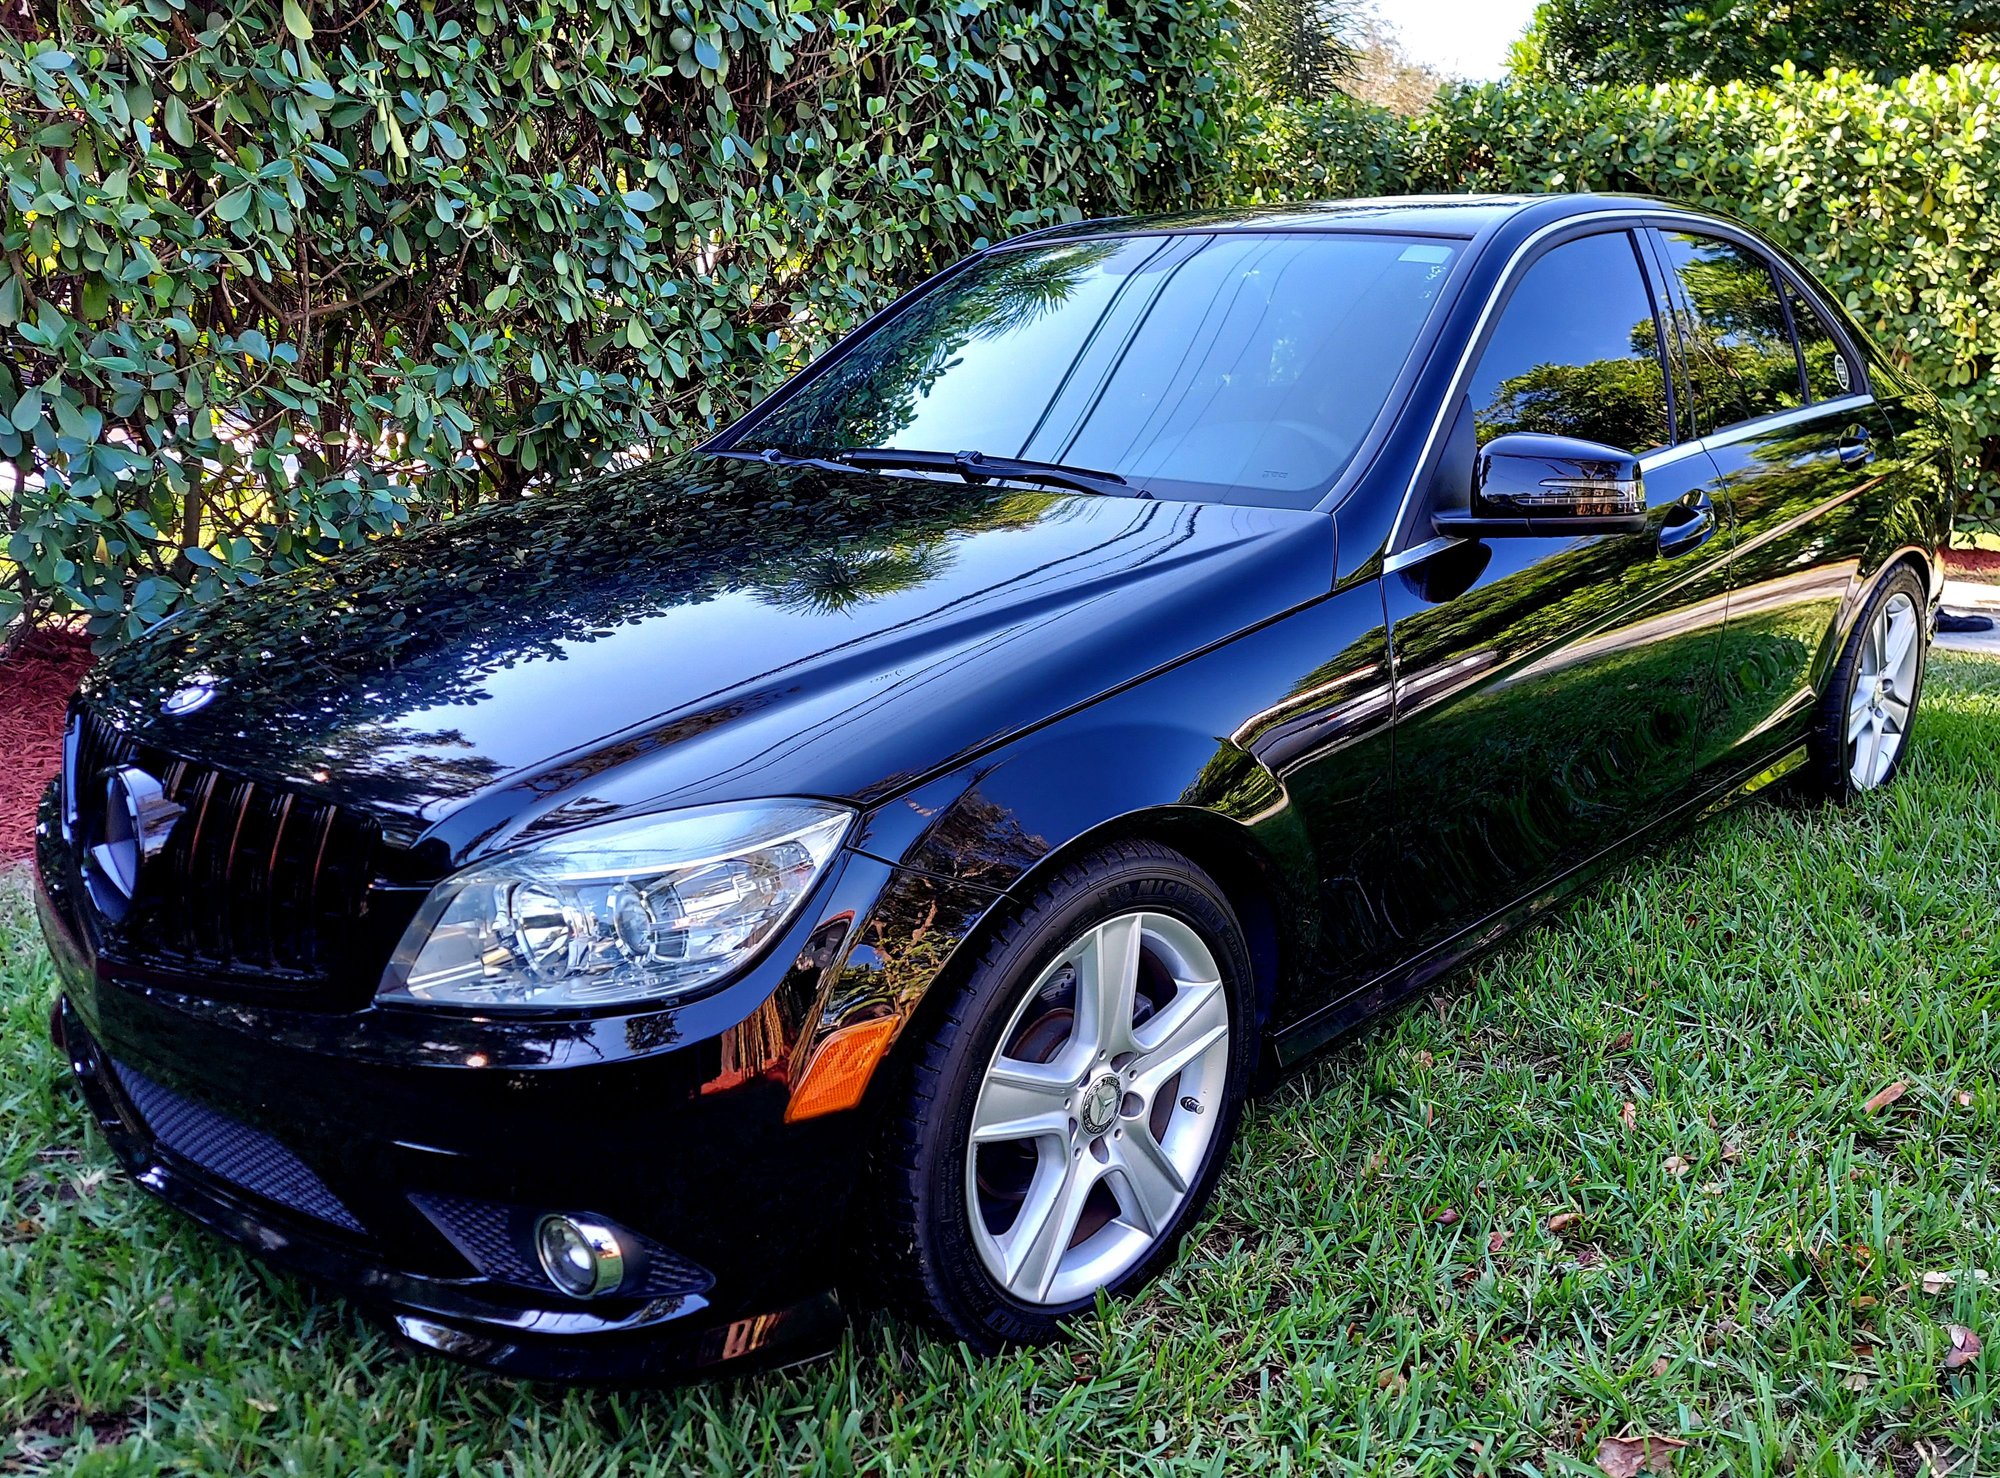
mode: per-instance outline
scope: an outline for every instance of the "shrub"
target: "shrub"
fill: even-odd
[[[1671,83],[1649,88],[1570,91],[1510,84],[1457,90],[1417,121],[1410,144],[1408,185],[1432,190],[1635,190],[1726,212],[1755,226],[1807,263],[1885,348],[1934,387],[1968,435],[1968,521],[1992,524],[2000,515],[2000,262],[2000,64],[1976,63],[1878,84],[1848,72],[1809,77],[1787,68],[1768,85]]]
[[[1246,110],[1234,132],[1229,187],[1234,199],[1246,202],[1301,201],[1391,193],[1404,189],[1411,169],[1409,122],[1388,109],[1345,97],[1316,101],[1261,100]]]
[[[1230,114],[1231,0],[963,0],[947,7],[803,0],[691,0],[658,8],[606,0],[400,0],[319,8],[302,0],[35,0],[0,19],[0,161],[8,187],[0,215],[0,455],[9,461],[0,617],[84,614],[94,635],[129,634],[178,605],[485,497],[507,497],[633,453],[687,445],[910,281],[986,239],[1068,217],[1198,204],[1213,187]]]

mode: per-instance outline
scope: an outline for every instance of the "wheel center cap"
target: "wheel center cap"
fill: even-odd
[[[1079,1107],[1079,1119],[1084,1132],[1093,1137],[1103,1134],[1112,1127],[1123,1095],[1122,1088],[1116,1077],[1108,1075],[1100,1078],[1085,1091]]]

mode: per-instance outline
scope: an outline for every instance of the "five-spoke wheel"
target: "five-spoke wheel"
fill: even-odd
[[[1259,1026],[1249,950],[1229,900],[1211,877],[1185,856],[1151,841],[1124,841],[1078,857],[1040,882],[982,943],[976,958],[931,1001],[930,1027],[885,1133],[881,1211],[868,1263],[887,1302],[978,1349],[1049,1338],[1104,1291],[1115,1296],[1138,1286],[1171,1257],[1212,1190],[1236,1125],[1256,1057]]]
[[[1841,802],[1886,785],[1896,776],[1909,751],[1911,727],[1920,701],[1929,637],[1929,582],[1915,565],[1900,562],[1885,572],[1870,593],[1826,681],[1809,741],[1811,766],[1804,778],[1809,787],[1828,798]]]
[[[1896,590],[1865,624],[1848,710],[1849,775],[1856,790],[1873,789],[1889,777],[1911,720],[1921,659],[1922,617],[1907,591]]]
[[[1016,1298],[1032,1304],[1066,1304],[1111,1283],[1141,1258],[1177,1212],[1212,1140],[1227,1072],[1231,1014],[1217,964],[1195,929],[1168,914],[1135,910],[1104,920],[1070,943],[1026,991],[985,1071],[972,1116],[965,1189],[976,1245],[987,1270]]]

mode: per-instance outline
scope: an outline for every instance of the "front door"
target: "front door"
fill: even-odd
[[[1648,521],[1641,534],[1490,538],[1422,552],[1432,533],[1427,508],[1392,553],[1385,588],[1396,694],[1395,764],[1402,857],[1391,904],[1407,948],[1419,953],[1535,892],[1691,797],[1696,733],[1713,710],[1716,660],[1727,598],[1727,530],[1713,501],[1715,467],[1677,421],[1653,291],[1633,234],[1618,229],[1561,240],[1516,273],[1474,366],[1444,464],[1470,469],[1474,447],[1508,431],[1569,435],[1641,453]],[[1464,491],[1438,483],[1440,506]]]

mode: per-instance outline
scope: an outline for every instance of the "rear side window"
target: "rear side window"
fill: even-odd
[[[1653,305],[1629,233],[1615,232],[1585,237],[1555,246],[1530,266],[1508,299],[1471,382],[1470,397],[1480,444],[1510,432],[1532,432],[1577,437],[1636,453],[1671,441],[1668,401]]]
[[[1662,232],[1661,240],[1681,297],[1680,325],[1693,395],[1697,435],[1734,423],[1800,406],[1803,402],[1799,361],[1788,327],[1778,283],[1769,265],[1753,251],[1724,239],[1684,232]]]
[[[1814,402],[1832,400],[1852,393],[1858,383],[1844,351],[1840,349],[1811,305],[1788,287],[1787,294],[1803,363],[1809,399]]]

